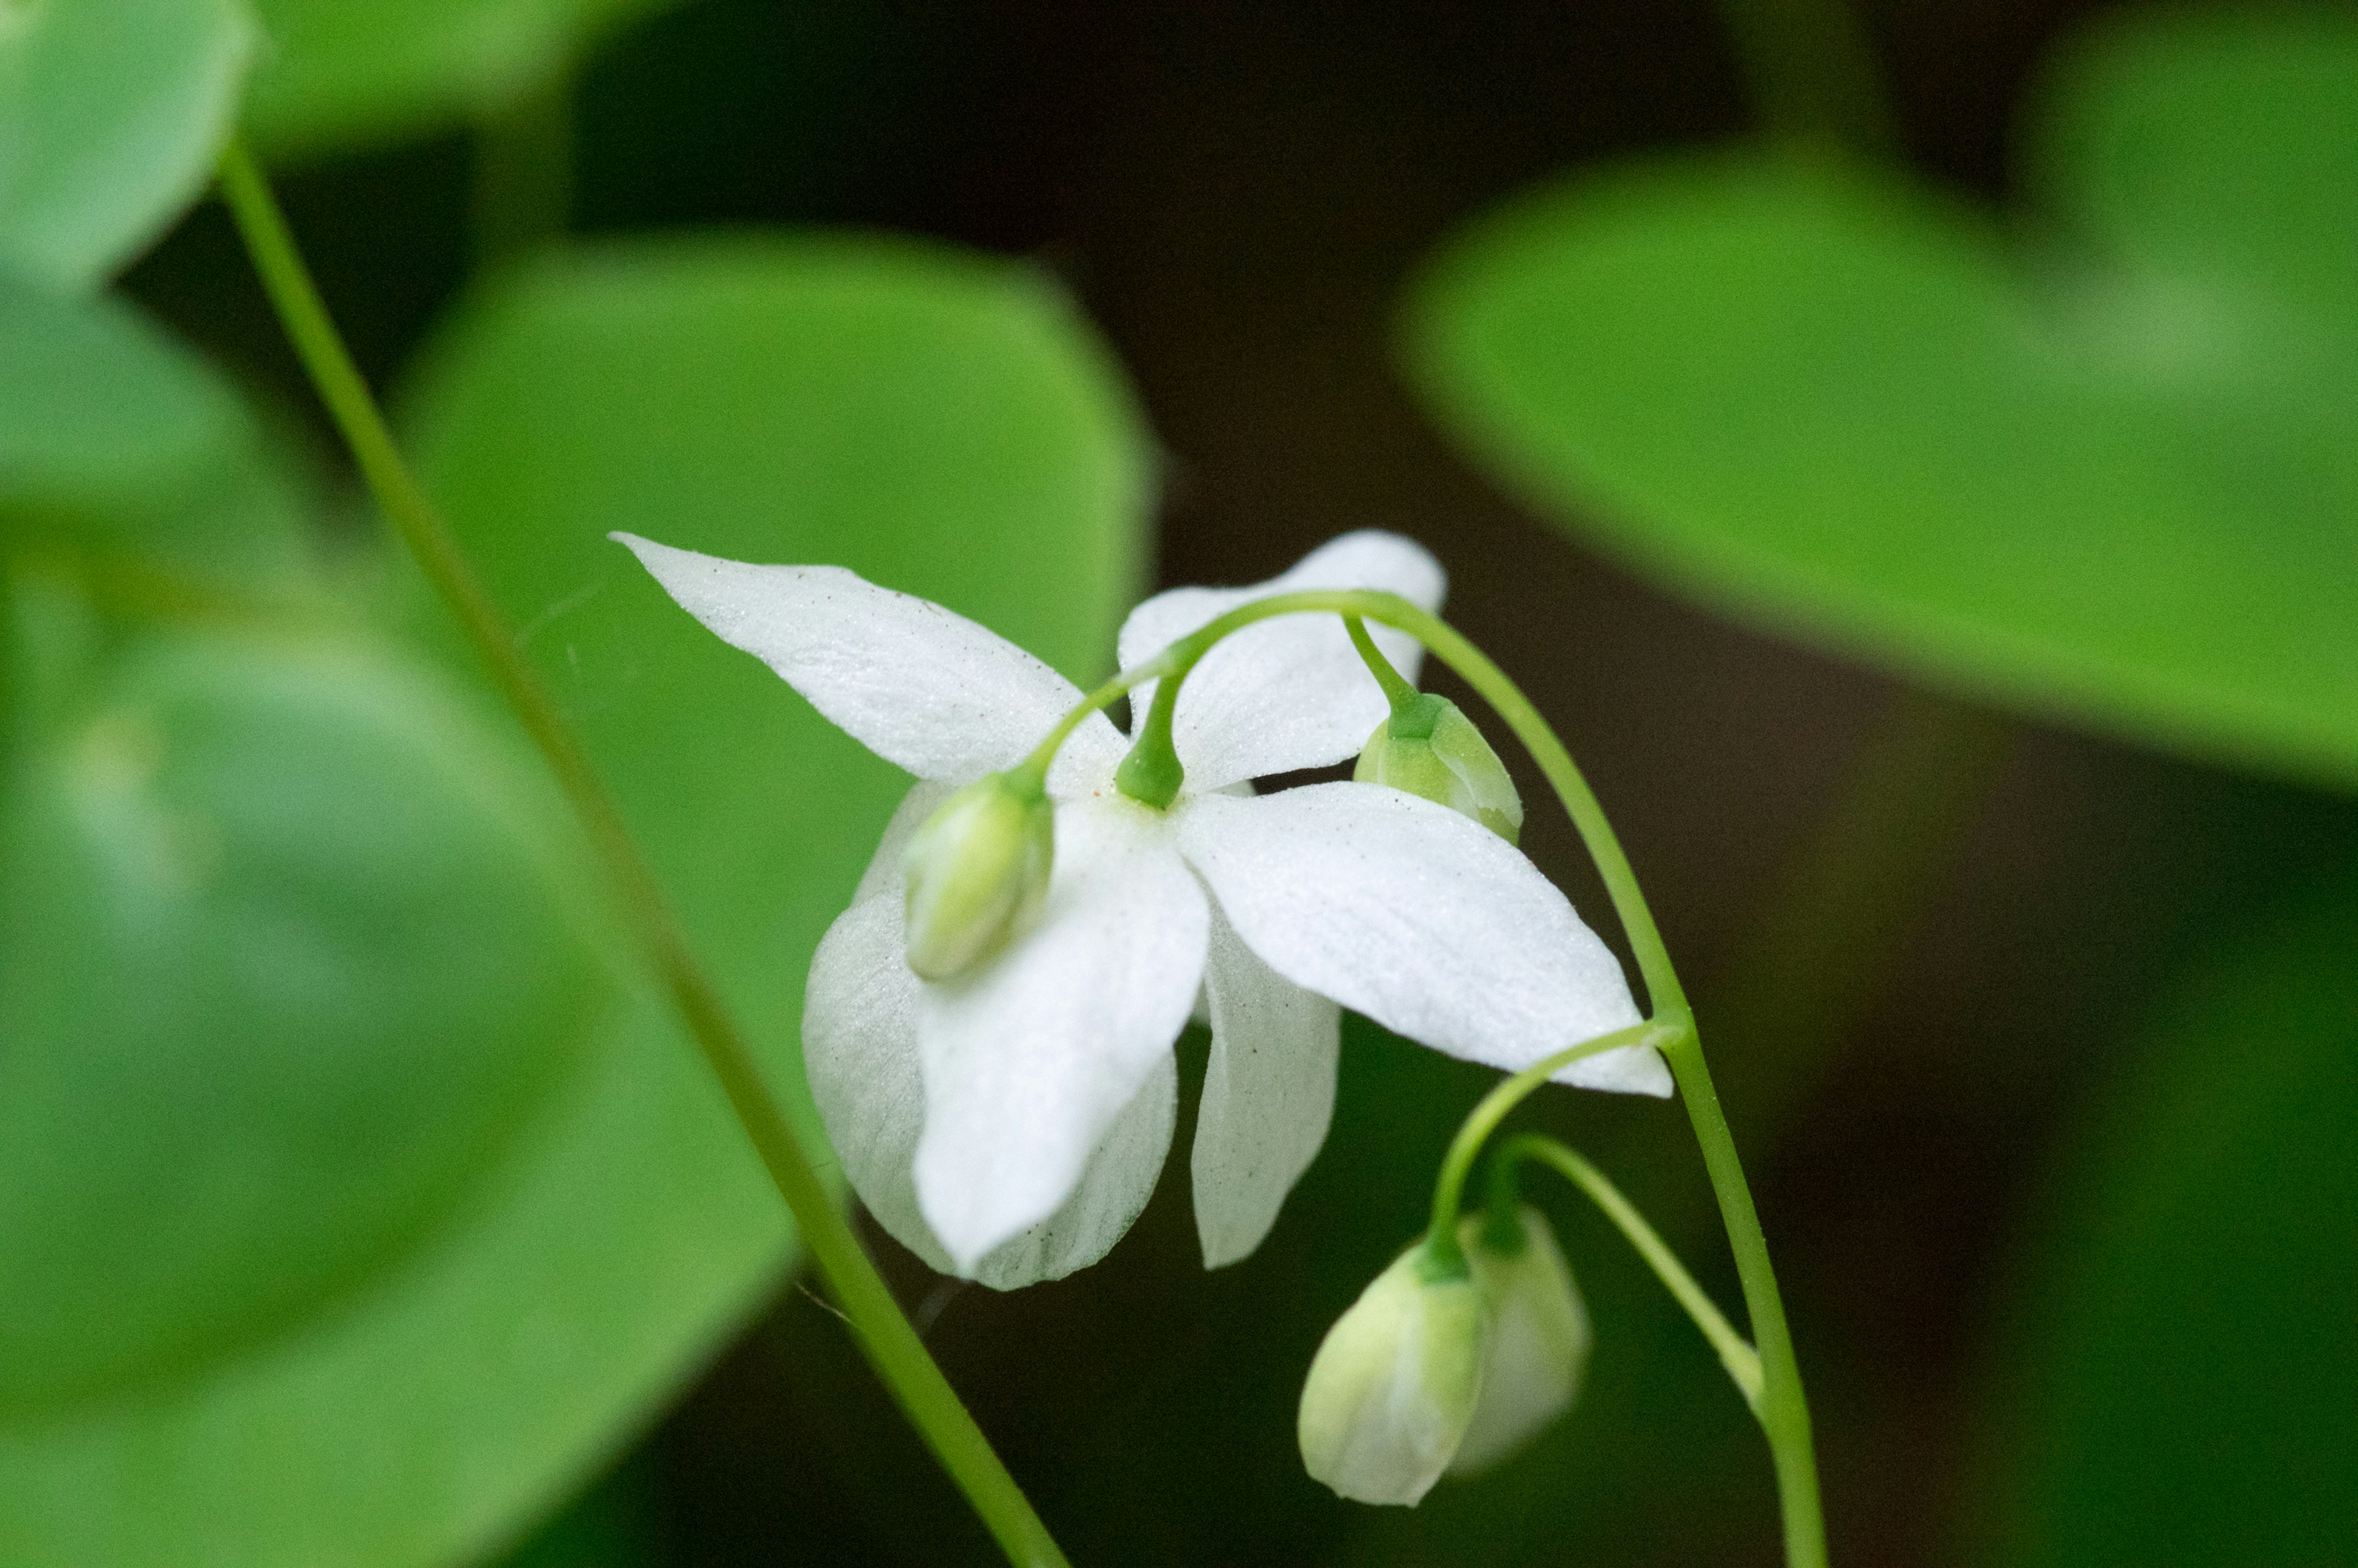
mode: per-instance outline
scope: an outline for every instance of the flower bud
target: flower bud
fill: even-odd
[[[1420,1243],[1379,1276],[1329,1331],[1314,1359],[1301,1399],[1296,1430],[1307,1472],[1343,1497],[1362,1502],[1414,1505],[1447,1468],[1476,1408],[1486,1357],[1487,1315],[1480,1290],[1466,1273],[1438,1271],[1428,1249]]]
[[[1053,861],[1054,810],[1042,792],[1003,773],[992,773],[955,792],[920,827],[904,849],[906,957],[911,969],[926,980],[950,980],[990,954],[1035,912],[1046,894]]]
[[[1422,694],[1407,708],[1392,715],[1372,733],[1357,761],[1355,780],[1389,785],[1444,805],[1483,824],[1510,843],[1517,842],[1523,816],[1520,796],[1503,763],[1473,722],[1453,702],[1433,694]]]
[[[1454,1475],[1478,1471],[1509,1455],[1569,1408],[1577,1394],[1593,1339],[1589,1319],[1565,1260],[1546,1220],[1535,1207],[1522,1204],[1516,1217],[1520,1233],[1510,1248],[1488,1232],[1487,1216],[1472,1214],[1460,1222],[1460,1240],[1492,1321],[1481,1396],[1449,1469]]]

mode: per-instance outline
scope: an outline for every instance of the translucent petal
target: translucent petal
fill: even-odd
[[[1332,1001],[1303,989],[1269,968],[1243,944],[1216,909],[1211,925],[1205,986],[1213,1036],[1192,1155],[1194,1205],[1206,1268],[1220,1267],[1249,1256],[1269,1232],[1287,1194],[1319,1151],[1331,1121],[1337,1064],[1339,1011]]]
[[[1188,1017],[1204,972],[1209,915],[1204,894],[1174,849],[1166,816],[1113,795],[1068,802],[1058,806],[1055,875],[1038,926],[970,978],[921,987],[916,1017],[926,1119],[914,1163],[924,1215],[954,1260],[966,1266],[1062,1206],[1113,1121],[1163,1060]]]
[[[1207,792],[1236,781],[1331,763],[1356,754],[1389,707],[1335,614],[1288,615],[1254,625],[1222,641],[1186,678],[1174,719],[1174,741],[1191,791]],[[1240,589],[1182,588],[1151,598],[1131,612],[1120,635],[1120,660],[1128,668],[1233,608],[1275,594],[1315,588],[1363,588],[1390,591],[1427,610],[1438,610],[1445,590],[1445,575],[1431,555],[1409,538],[1375,531],[1359,531],[1329,541],[1277,579]],[[1397,668],[1412,680],[1421,661],[1422,648],[1403,633],[1372,626],[1373,638]],[[1132,692],[1132,713],[1143,716],[1152,698],[1153,682]]]
[[[925,1117],[914,1017],[918,983],[903,960],[900,894],[889,885],[883,893],[857,903],[832,925],[813,961],[802,1034],[806,1066],[814,1097],[847,1176],[870,1212],[889,1234],[941,1272],[958,1271],[920,1213],[912,1167]],[[1126,1231],[1150,1198],[1173,1136],[1176,1068],[1166,1054],[1092,1153],[1074,1191],[1054,1215],[992,1249],[972,1272],[982,1283],[1003,1290],[1060,1277],[1098,1260]],[[898,856],[889,833],[878,863]],[[937,786],[920,784],[914,797]]]
[[[1229,922],[1252,950],[1285,978],[1371,1017],[1394,1032],[1450,1054],[1513,1070],[1580,1041],[1640,1022],[1620,966],[1553,885],[1498,836],[1445,807],[1383,786],[1347,783],[1298,787],[1251,800],[1202,796],[1186,803],[1179,829],[1181,852],[1202,873]],[[1631,1047],[1573,1064],[1560,1080],[1586,1087],[1667,1096],[1672,1087],[1667,1067],[1650,1047]]]

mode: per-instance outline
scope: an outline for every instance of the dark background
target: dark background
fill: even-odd
[[[1033,258],[1068,282],[1127,365],[1166,452],[1160,579],[1237,583],[1269,576],[1333,533],[1372,524],[1415,534],[1452,571],[1451,617],[1530,688],[1571,742],[1614,818],[1690,981],[1783,1278],[1815,1407],[1834,1557],[1853,1564],[1962,1562],[1993,1454],[1987,1420],[2013,1258],[2059,1141],[2123,1074],[2141,1009],[2200,936],[2275,884],[2358,851],[2351,814],[2327,800],[1961,707],[1682,608],[1519,511],[1442,443],[1394,371],[1393,320],[1404,283],[1439,239],[1510,191],[1569,167],[1748,135],[1742,81],[1711,7],[1675,4],[963,5],[691,0],[601,50],[576,98],[576,228],[590,233],[676,224],[849,222],[918,232]],[[1077,1563],[1773,1563],[1779,1556],[1766,1453],[1708,1355],[1622,1245],[1562,1192],[1545,1195],[1587,1288],[1600,1338],[1584,1404],[1534,1452],[1478,1483],[1447,1485],[1414,1514],[1344,1506],[1303,1476],[1292,1439],[1298,1381],[1325,1327],[1416,1227],[1440,1147],[1489,1076],[1352,1025],[1331,1141],[1259,1255],[1213,1276],[1200,1270],[1185,1192],[1186,1119],[1154,1205],[1107,1261],[1072,1280],[1008,1296],[946,1283],[874,1237],[938,1356]],[[539,1559],[557,1563],[604,1532],[665,1563],[991,1562],[994,1552],[816,1299],[789,1285],[668,1413]],[[454,139],[318,165],[287,179],[292,214],[366,368],[389,385],[471,269],[471,148]],[[2009,117],[2041,51],[2089,6],[1898,0],[1867,17],[1910,161],[1929,179],[1995,202],[2007,199]],[[1778,946],[1775,913],[1846,788],[1909,796],[1931,768],[1940,830],[1894,848],[1887,903],[1824,952]],[[1693,1147],[1676,1107],[1557,1095],[1535,1114],[1612,1167],[1724,1302],[1736,1298]],[[134,292],[297,411],[308,406],[219,211],[202,212],[131,279]],[[1574,840],[1527,784],[1530,852],[1601,925],[1605,904]],[[1881,750],[1909,762],[1881,784],[1851,783]]]

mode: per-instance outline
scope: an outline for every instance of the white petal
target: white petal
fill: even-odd
[[[1206,969],[1212,1040],[1192,1155],[1195,1211],[1206,1269],[1220,1267],[1250,1255],[1270,1230],[1288,1193],[1320,1149],[1331,1121],[1337,1065],[1339,1011],[1333,1002],[1294,985],[1260,960],[1214,909]]]
[[[1168,817],[1110,794],[1058,806],[1054,877],[1039,925],[980,972],[953,982],[920,987],[918,1033],[926,1115],[914,1164],[925,1217],[963,1267],[1062,1206],[1110,1124],[1169,1051],[1188,1017],[1204,969],[1209,917],[1205,895],[1175,853]]]
[[[803,1036],[806,1069],[816,1101],[852,1188],[884,1229],[938,1271],[956,1272],[948,1254],[925,1223],[916,1199],[913,1163],[923,1124],[923,1097],[916,1041],[915,1003],[918,982],[903,959],[900,897],[896,892],[858,903],[834,923],[817,952],[806,993]],[[1175,1068],[1167,1057],[1118,1118],[1090,1159],[1073,1195],[1054,1215],[991,1250],[973,1273],[981,1282],[1003,1290],[1061,1277],[1101,1259],[1147,1204],[1167,1152],[1174,1121]]]
[[[745,565],[666,546],[627,534],[615,533],[678,603],[724,641],[763,660],[829,719],[877,753],[923,778],[961,783],[1022,761],[1080,697],[1077,688],[1045,664],[988,630],[932,602],[876,586],[840,567]],[[1118,762],[1124,745],[1111,723],[1093,714],[1059,752],[1057,786],[1069,786],[1070,772],[1103,773]]]
[[[1186,676],[1174,720],[1174,741],[1191,791],[1206,792],[1238,780],[1333,763],[1355,754],[1390,708],[1353,647],[1336,615],[1286,615],[1246,629],[1224,640]],[[1324,587],[1389,590],[1429,611],[1437,610],[1445,592],[1445,575],[1432,556],[1411,539],[1378,531],[1359,531],[1331,540],[1278,578],[1240,589],[1178,589],[1157,596],[1134,609],[1120,633],[1120,656],[1124,668],[1135,665],[1231,609],[1275,594]],[[1387,627],[1370,627],[1376,643],[1406,677],[1413,681],[1422,655],[1420,643]],[[1152,698],[1153,682],[1131,693],[1132,713],[1142,717]]]
[[[1563,897],[1521,854],[1488,830],[1444,806],[1383,786],[1345,783],[1295,788],[1249,801],[1212,795],[1187,802],[1180,826],[1181,852],[1203,874],[1238,935],[1279,973],[1426,1045],[1503,1068],[1518,1069],[1570,1044],[1640,1022],[1619,964]],[[1574,1063],[1558,1078],[1585,1087],[1668,1095],[1669,1071],[1650,1047],[1633,1047]]]

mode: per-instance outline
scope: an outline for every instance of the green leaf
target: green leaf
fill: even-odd
[[[430,133],[449,124],[492,114],[558,79],[591,44],[629,19],[661,8],[671,0],[253,0],[272,47],[257,67],[246,116],[247,127],[267,153],[300,155],[360,147]]]
[[[99,283],[155,239],[201,190],[236,114],[238,95],[254,40],[252,21],[241,0],[11,0],[0,5],[0,266],[54,286],[81,287]]]
[[[292,575],[303,564],[304,546],[297,493],[243,402],[202,359],[175,342],[132,308],[111,298],[59,296],[0,274],[0,541],[12,552],[36,550],[81,556],[114,571],[159,569],[254,587]]]
[[[2358,912],[2345,881],[2330,893],[2227,935],[2214,960],[2163,1001],[2146,1058],[2069,1155],[2042,1210],[2052,1214],[2022,1268],[2025,1288],[2006,1350],[1991,1368],[2000,1433],[1993,1471],[1967,1514],[1981,1527],[1970,1559],[2022,1566],[2133,1563],[2150,1568],[2260,1562],[2289,1568],[2333,1568],[2358,1559],[2358,1358],[2353,1352],[2352,1306],[2358,1293],[2358,1169],[2350,1141],[2358,1085]]]
[[[1542,508],[1667,584],[1737,615],[1984,697],[2344,788],[2358,781],[2358,332],[2347,307],[2358,202],[2358,24],[2240,17],[2115,36],[2058,79],[2044,187],[2076,249],[2029,254],[1977,215],[1869,176],[1742,157],[1643,168],[1529,200],[1470,235],[1426,284],[1414,324],[1417,367],[1438,411],[1473,449]]]
[[[483,741],[448,697],[402,666],[332,645],[214,635],[147,637],[86,686],[81,708],[17,760],[0,865],[0,1407],[13,1421],[186,1380],[362,1290],[450,1215],[574,1054],[592,975],[581,940],[549,914],[549,877],[532,848],[523,808],[494,783],[514,762]]]
[[[1125,394],[1092,338],[1059,296],[1023,269],[903,244],[744,241],[586,250],[509,277],[465,311],[418,383],[409,427],[429,485],[568,708],[795,1118],[823,1150],[803,1087],[795,1034],[808,955],[849,894],[906,781],[822,721],[768,671],[719,643],[676,608],[604,532],[626,525],[676,544],[754,559],[834,561],[954,605],[1080,676],[1104,669],[1136,576],[1148,496],[1144,442]],[[777,1278],[789,1254],[782,1208],[700,1060],[660,998],[636,989],[603,1011],[584,1043],[579,1076],[469,1206],[368,1295],[163,1399],[19,1433],[0,1423],[0,1561],[128,1568],[212,1562],[249,1568],[427,1568],[478,1555],[559,1497],[655,1409]],[[471,678],[481,674],[421,587],[404,578],[400,611]]]

